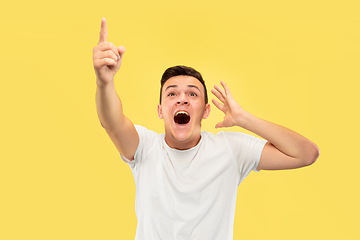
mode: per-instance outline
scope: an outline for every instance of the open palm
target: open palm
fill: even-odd
[[[226,84],[222,81],[220,82],[224,89],[223,89],[216,85],[213,87],[216,89],[212,89],[211,92],[217,97],[219,101],[215,99],[212,100],[213,104],[221,111],[225,114],[224,119],[222,122],[217,123],[215,127],[217,128],[228,127],[236,126],[240,126],[240,121],[244,112],[244,111],[241,107],[234,99],[231,94],[230,90]]]

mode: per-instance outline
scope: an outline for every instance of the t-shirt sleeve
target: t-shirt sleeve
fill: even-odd
[[[149,130],[142,126],[138,125],[134,125],[137,132],[139,136],[139,144],[136,151],[134,156],[134,160],[130,160],[120,154],[122,160],[128,164],[131,168],[135,168],[135,166],[141,163],[141,160],[147,153],[152,146],[154,141],[157,136],[158,135],[154,132]]]
[[[226,138],[238,168],[239,174],[240,176],[238,184],[240,184],[249,174],[253,169],[255,172],[259,172],[256,169],[260,161],[261,154],[264,147],[267,142],[266,140],[243,133],[233,132],[226,132]]]

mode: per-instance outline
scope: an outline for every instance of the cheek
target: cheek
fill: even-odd
[[[162,110],[162,114],[163,118],[172,118],[172,116],[171,112],[169,108],[163,107]]]
[[[201,120],[203,118],[204,112],[205,107],[203,106],[201,107],[199,107],[196,112],[197,112],[196,117]]]

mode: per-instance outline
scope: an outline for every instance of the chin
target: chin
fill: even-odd
[[[190,129],[173,129],[173,131],[171,131],[171,135],[174,140],[181,142],[185,142],[190,139],[192,134],[190,133],[192,132],[188,130]]]
[[[198,135],[200,136],[200,123],[198,127],[195,121],[194,123],[193,119],[192,118],[188,123],[184,124],[179,124],[174,121],[169,122],[164,125],[167,125],[167,128],[165,128],[165,135],[167,135],[168,145],[175,148],[182,149],[187,149],[192,147],[196,145],[198,141]],[[197,134],[197,130],[199,133],[199,134]]]
[[[191,138],[192,137],[187,135],[189,134],[173,134],[172,137],[174,140],[179,142],[184,143],[190,140]]]
[[[183,144],[187,145],[187,143],[191,145],[195,142],[197,143],[198,138],[197,136],[197,132],[195,126],[188,126],[181,129],[178,128],[172,129],[171,134],[173,141]],[[200,136],[200,130],[198,135]]]

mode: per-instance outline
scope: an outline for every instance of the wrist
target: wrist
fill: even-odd
[[[96,81],[97,86],[101,88],[109,86],[114,85],[114,79],[109,80],[111,81],[106,81],[100,80],[97,76]]]
[[[236,124],[238,126],[248,130],[249,126],[254,120],[255,116],[248,112],[244,111],[243,112],[238,118]]]

